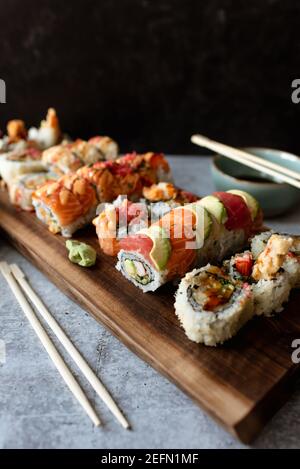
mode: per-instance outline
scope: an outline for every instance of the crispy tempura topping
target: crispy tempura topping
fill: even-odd
[[[285,257],[288,253],[293,243],[293,238],[289,237],[289,238],[274,234],[269,239],[265,249],[259,256],[255,265],[253,269],[252,277],[257,281],[264,279],[266,280],[271,279],[274,277],[281,267],[284,261]]]
[[[26,141],[27,135],[27,129],[26,129],[24,121],[22,120],[15,119],[8,122],[7,127],[7,133],[9,138],[9,142],[12,143],[17,142],[20,140],[25,139]]]

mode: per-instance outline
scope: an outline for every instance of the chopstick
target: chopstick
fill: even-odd
[[[24,313],[46,350],[51,359],[65,382],[73,394],[84,409],[96,427],[99,426],[101,423],[97,415],[88,400],[81,388],[62,358],[39,321],[13,276],[9,265],[5,262],[0,262],[0,270],[7,282]]]
[[[224,144],[217,142],[199,134],[196,134],[191,137],[191,141],[197,145],[209,149],[240,163],[251,168],[264,173],[281,180],[281,181],[298,188],[300,188],[300,174],[294,171],[272,162],[264,160],[264,159],[246,152]]]
[[[31,287],[27,281],[23,272],[16,264],[12,264],[10,267],[13,274],[23,290],[46,322],[77,365],[96,392],[113,414],[122,426],[127,429],[131,426],[125,418],[107,390],[106,389],[81,355],[55,319],[47,309],[38,296]]]

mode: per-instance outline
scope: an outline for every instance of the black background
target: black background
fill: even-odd
[[[74,136],[87,137],[97,133],[110,135],[120,141],[122,150],[160,150],[171,153],[198,153],[202,151],[189,142],[190,134],[196,131],[234,145],[258,145],[276,147],[300,153],[300,106],[291,102],[291,83],[294,78],[300,78],[300,2],[296,0],[95,0],[76,1],[38,0],[0,0],[0,77],[7,82],[7,104],[0,104],[0,128],[11,118],[24,118],[28,124],[37,124],[50,105],[57,108],[64,129]]]

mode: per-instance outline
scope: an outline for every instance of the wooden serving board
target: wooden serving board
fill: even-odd
[[[13,245],[70,297],[77,302],[139,356],[171,380],[235,436],[245,443],[250,442],[287,398],[292,390],[292,384],[299,368],[291,359],[293,339],[300,338],[300,317],[299,310],[300,292],[294,292],[284,312],[274,318],[256,318],[246,325],[235,338],[218,348],[206,347],[189,341],[180,326],[173,309],[175,288],[170,285],[165,285],[155,293],[144,293],[125,280],[115,268],[115,259],[101,254],[93,227],[76,233],[76,239],[83,240],[97,248],[98,256],[96,265],[90,269],[81,268],[68,260],[64,237],[51,234],[33,213],[20,212],[10,205],[5,192],[0,192],[0,228]]]

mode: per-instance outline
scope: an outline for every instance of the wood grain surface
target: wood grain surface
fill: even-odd
[[[63,291],[106,327],[135,353],[171,380],[229,431],[245,443],[252,441],[264,425],[285,401],[292,391],[292,385],[300,366],[293,364],[291,359],[293,339],[300,338],[299,290],[294,292],[284,312],[273,318],[256,318],[246,325],[235,338],[218,348],[213,348],[195,344],[187,339],[174,313],[173,305],[175,288],[167,284],[156,292],[145,294],[124,279],[115,268],[115,259],[104,255],[100,252],[93,227],[77,232],[75,239],[82,240],[97,248],[97,263],[93,268],[85,269],[71,263],[68,259],[64,238],[50,233],[34,214],[18,211],[8,203],[7,194],[0,191],[0,230],[19,251],[23,254]]]

